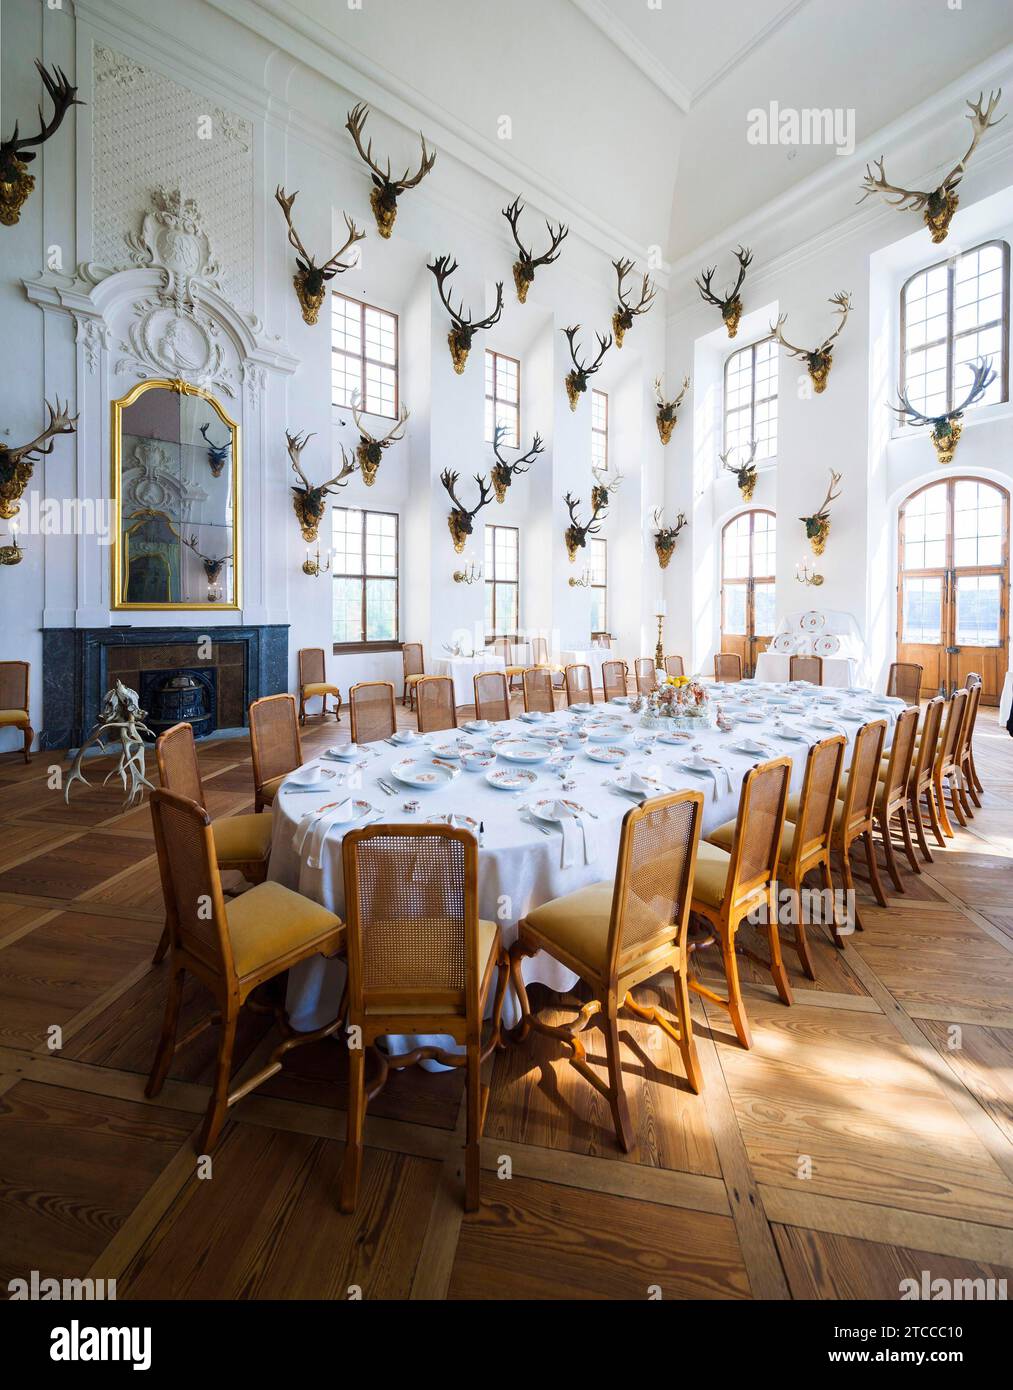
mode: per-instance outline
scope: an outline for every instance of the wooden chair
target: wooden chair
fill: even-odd
[[[611,649],[613,639],[611,633],[604,631],[591,631],[591,642],[593,646],[604,646]]]
[[[716,652],[714,658],[714,677],[716,681],[727,682],[735,682],[742,680],[742,659],[738,654],[732,653]]]
[[[568,706],[578,703],[594,703],[594,696],[591,681],[590,667],[585,664],[573,664],[565,666],[565,685],[567,702]]]
[[[457,727],[457,722],[453,680],[445,676],[425,676],[415,684],[417,723],[419,732],[438,731]]]
[[[403,687],[402,702],[403,706],[408,702],[410,708],[414,706],[415,690],[418,681],[425,675],[423,647],[421,643],[402,643],[403,679]]]
[[[34,737],[34,731],[30,725],[29,700],[30,663],[17,660],[0,662],[0,728],[13,727],[23,734],[23,757],[26,764],[31,763],[31,747]]]
[[[789,680],[794,681],[803,680],[815,685],[823,685],[823,664],[822,657],[809,655],[791,655],[789,661]]]
[[[512,685],[515,677],[522,677],[526,667],[522,664],[511,664],[511,644],[506,637],[494,638],[491,644],[498,657],[502,662],[508,681]]]
[[[938,743],[932,779],[934,798],[943,835],[953,839],[954,833],[947,811],[944,795],[944,781],[949,782],[951,807],[954,816],[961,825],[966,825],[966,819],[959,803],[956,781],[960,776],[959,759],[960,742],[964,713],[970,692],[962,688],[955,691],[948,701],[946,715]]]
[[[833,894],[830,858],[833,821],[847,744],[844,735],[835,735],[810,746],[808,751],[801,793],[799,797],[797,822],[793,825],[786,821],[782,837],[777,871],[778,887],[788,887],[794,895],[794,946],[805,975],[815,981],[816,975],[808,946],[802,891],[807,873],[819,870],[824,891]],[[730,852],[734,843],[737,821],[727,821],[708,836],[706,841]],[[793,998],[789,982],[783,971],[779,991],[784,1002],[791,1003]]]
[[[681,677],[685,675],[683,658],[679,655],[665,656],[664,667],[666,675],[672,677]]]
[[[553,713],[555,706],[551,672],[543,666],[525,671],[522,678],[524,707],[526,713],[538,711],[545,713]]]
[[[222,893],[211,821],[203,807],[190,799],[165,790],[155,790],[150,799],[157,854],[171,947],[171,976],[162,1032],[144,1094],[150,1098],[160,1094],[174,1054],[216,1022],[221,1028],[212,1091],[197,1146],[205,1154],[215,1145],[230,1106],[281,1069],[281,1059],[290,1048],[331,1035],[341,1026],[341,1018],[314,1032],[293,1034],[282,1011],[274,1010],[285,1035],[264,1067],[230,1093],[228,1088],[239,1013],[256,988],[313,955],[334,955],[344,944],[344,929],[339,919],[326,909],[275,882],[263,882],[226,905]],[[177,1027],[187,971],[203,983],[214,997],[216,1011],[176,1042]]]
[[[303,764],[295,700],[290,694],[281,694],[262,698],[250,704],[249,717],[253,775],[255,788],[255,811],[259,813],[272,803],[283,779]]]
[[[509,693],[506,675],[498,670],[474,674],[473,681],[476,718],[497,722],[510,720]]]
[[[980,700],[980,695],[974,711],[974,717],[970,726],[968,742],[968,755],[967,762],[971,780],[977,792],[982,793],[984,789],[977,772],[973,752],[973,737]],[[965,681],[965,688],[970,690],[973,685],[982,686],[982,678],[980,674],[973,672],[969,672]]]
[[[638,693],[644,695],[649,694],[657,688],[657,671],[653,657],[636,658],[635,665],[635,678]]]
[[[917,663],[895,662],[890,665],[885,695],[903,698],[908,705],[917,707],[920,702],[920,695],[923,667]]]
[[[931,827],[938,842],[944,846],[945,840],[938,817],[933,782],[933,773],[943,714],[946,703],[945,696],[939,695],[928,701],[925,706],[921,734],[916,739],[916,751],[908,788],[908,802],[909,814],[922,856],[926,862],[932,863],[933,859],[927,842],[921,807],[924,798]],[[884,772],[889,755],[884,755],[881,764]]]
[[[395,691],[393,683],[384,681],[358,682],[349,690],[349,702],[351,725],[351,741],[356,744],[389,739],[396,731]]]
[[[982,690],[980,679],[977,683],[966,685],[967,697],[957,756],[959,771],[959,793],[962,806],[968,818],[973,818],[974,813],[971,806],[971,802],[980,809],[982,804],[978,794],[973,766],[972,741]]]
[[[782,757],[752,767],[743,780],[735,828],[730,851],[703,840],[699,847],[691,908],[708,922],[720,940],[728,994],[725,998],[692,978],[689,988],[728,1010],[740,1044],[751,1048],[751,1035],[740,985],[736,956],[736,933],[744,917],[762,910],[766,917],[771,973],[783,1002],[790,1003],[791,995],[781,958],[777,922],[776,879],[792,760]]]
[[[889,755],[884,764],[881,757],[881,773],[875,806],[875,818],[883,844],[886,863],[890,877],[897,891],[903,894],[906,890],[899,874],[892,838],[891,826],[895,815],[899,821],[906,855],[914,873],[921,874],[921,868],[915,856],[909,814],[910,786],[920,712],[917,707],[908,707],[900,714],[896,723]]]
[[[322,698],[321,719],[325,720],[328,713],[327,702],[328,695],[332,695],[336,698],[335,718],[339,723],[342,701],[339,689],[336,685],[327,682],[324,649],[313,649],[301,649],[298,654],[299,686],[299,724],[304,727],[307,716],[305,706],[307,700],[318,696]]]
[[[617,696],[625,696],[627,692],[627,685],[628,669],[625,661],[619,660],[602,662],[603,691],[606,702]]]
[[[383,1034],[449,1035],[466,1050],[451,1054],[436,1046],[425,1046],[391,1060],[400,1069],[430,1057],[452,1067],[466,1066],[465,1208],[470,1211],[479,1207],[480,1145],[489,1089],[481,1080],[481,1065],[500,1042],[500,1016],[507,979],[507,960],[497,922],[478,919],[478,848],[473,834],[444,825],[376,825],[350,830],[342,844],[347,922],[349,1029],[358,1031],[359,1046],[349,1048],[349,1090],[347,1131],[340,1206],[345,1213],[355,1209],[362,1164],[365,1109],[386,1081],[389,1063],[372,1045]],[[482,1047],[483,1017],[497,966],[498,976],[489,1041]],[[366,1088],[364,1051],[369,1046],[380,1066],[379,1078]]]
[[[618,1014],[624,1007],[639,1018],[658,1025],[678,1046],[690,1088],[699,1093],[702,1079],[692,1033],[687,977],[687,934],[703,804],[701,792],[685,791],[648,800],[624,814],[614,882],[596,883],[534,909],[518,925],[518,939],[510,950],[511,976],[522,1018],[510,1038],[521,1043],[532,1028],[562,1042],[569,1049],[568,1061],[610,1103],[617,1142],[628,1153],[633,1143],[619,1051]],[[581,977],[594,995],[571,1025],[552,1027],[531,1014],[521,969],[522,959],[543,950]],[[673,1022],[658,1007],[638,1005],[632,992],[636,986],[668,969],[673,973],[677,1019]],[[580,1034],[596,1016],[604,1033],[608,1072],[607,1085],[588,1064]]]
[[[532,658],[532,666],[548,669],[552,675],[552,683],[554,687],[562,684],[564,670],[563,666],[550,661],[547,638],[539,636],[531,638]]]

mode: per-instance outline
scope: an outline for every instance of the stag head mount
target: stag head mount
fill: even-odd
[[[197,537],[195,533],[184,539],[184,545],[191,550],[201,562],[209,587],[216,585],[227,562],[232,557],[228,554],[220,557],[210,557],[199,550]]]
[[[597,335],[599,346],[598,355],[588,364],[578,357],[574,341],[580,330],[580,324],[562,330],[567,338],[573,366],[565,378],[565,386],[571,411],[575,412],[581,395],[586,392],[590,376],[597,372],[607,351],[612,347],[613,339],[611,335]]]
[[[479,488],[479,499],[475,507],[467,509],[456,494],[456,487],[459,480],[459,473],[446,469],[440,474],[440,480],[454,505],[448,517],[448,528],[452,537],[455,552],[462,553],[474,530],[474,519],[478,512],[492,501],[492,490],[487,479],[481,474],[473,475]]]
[[[458,263],[449,256],[441,256],[428,266],[436,280],[440,298],[451,317],[453,325],[448,335],[448,343],[455,372],[461,375],[464,371],[475,333],[492,327],[499,320],[503,307],[503,282],[496,283],[496,304],[492,313],[479,321],[464,315],[463,299],[458,309],[454,308],[446,290],[446,282],[458,268]]]
[[[830,469],[830,482],[825,499],[818,510],[809,516],[799,517],[805,527],[805,533],[814,554],[818,556],[823,554],[830,531],[830,506],[840,495],[841,474]]]
[[[341,445],[342,465],[335,476],[316,487],[310,483],[301,466],[301,453],[314,434],[294,435],[286,431],[287,448],[292,467],[300,482],[292,486],[293,506],[303,538],[308,543],[315,542],[318,537],[319,526],[326,509],[326,496],[346,486],[349,478],[356,470],[355,460],[347,455],[345,448]]]
[[[580,524],[577,515],[577,509],[580,505],[580,499],[572,497],[570,493],[566,494],[564,500],[570,516],[570,523],[564,533],[564,539],[570,563],[574,563],[579,549],[586,547],[588,536],[593,536],[600,532],[601,524],[599,519],[606,506],[608,498],[606,493],[605,501],[598,504],[592,503],[592,515],[586,524]]]
[[[200,426],[200,432],[208,447],[207,452],[208,464],[213,477],[217,478],[221,475],[228,460],[232,442],[231,437],[223,444],[219,445],[214,443],[208,436],[209,424]]]
[[[971,387],[963,402],[952,410],[935,416],[927,416],[913,407],[904,391],[898,390],[900,405],[890,407],[900,420],[914,426],[929,426],[931,439],[940,464],[949,464],[953,459],[962,431],[962,414],[972,405],[978,402],[994,380],[996,375],[991,359],[982,357],[970,364],[972,375]]]
[[[505,502],[507,492],[514,478],[527,472],[531,465],[544,450],[544,444],[540,435],[536,433],[533,437],[531,446],[526,453],[518,455],[511,463],[501,452],[502,441],[507,427],[503,425],[497,425],[494,430],[494,437],[492,446],[496,461],[491,470],[491,476],[497,502],[501,503]]]
[[[561,244],[568,234],[568,227],[560,222],[555,228],[546,218],[546,226],[550,240],[549,250],[538,256],[534,256],[532,251],[522,244],[518,230],[518,219],[525,206],[518,196],[511,205],[501,211],[508,222],[519,254],[512,268],[517,298],[520,303],[525,303],[530,286],[534,281],[536,267],[553,263],[558,257]]]
[[[402,406],[397,420],[388,433],[380,438],[375,437],[366,428],[362,420],[358,400],[353,400],[351,408],[354,421],[360,437],[354,454],[365,486],[370,486],[374,484],[383,453],[388,448],[403,438],[409,414],[407,407]]]
[[[360,103],[347,115],[346,126],[352,137],[359,155],[370,170],[373,186],[370,195],[370,202],[379,235],[385,239],[390,239],[397,216],[397,198],[408,189],[417,187],[434,166],[437,153],[428,153],[425,138],[420,131],[421,157],[419,168],[413,176],[408,168],[400,179],[392,179],[390,160],[386,160],[386,169],[382,170],[373,157],[371,139],[363,149],[362,136],[369,109],[365,103]]]
[[[663,508],[657,508],[653,513],[652,519],[655,528],[654,535],[654,545],[661,570],[667,568],[675,549],[678,536],[688,523],[685,514],[680,512],[674,526],[665,526]]]
[[[748,458],[737,464],[729,462],[731,449],[719,455],[723,469],[729,471],[734,474],[743,500],[748,501],[752,499],[757,482],[758,471],[754,462],[758,447],[756,441],[751,441],[749,447],[750,452]]]
[[[650,307],[656,292],[656,287],[652,285],[647,274],[643,274],[639,300],[635,305],[631,301],[632,291],[624,289],[626,277],[632,272],[634,262],[621,259],[611,262],[617,274],[617,290],[619,303],[612,317],[612,327],[616,349],[621,349],[625,334],[632,326],[635,317],[646,312]]]
[[[18,513],[22,496],[41,457],[53,451],[56,436],[75,432],[77,416],[69,417],[67,404],[61,404],[57,397],[55,408],[45,401],[49,419],[46,427],[33,441],[14,449],[0,443],[0,518],[11,521]]]
[[[752,261],[752,251],[740,246],[735,253],[739,268],[735,284],[723,297],[713,293],[710,286],[717,267],[706,268],[695,282],[704,301],[718,306],[730,339],[736,336],[743,309],[741,290],[747,270]]]
[[[359,231],[348,215],[344,215],[348,236],[345,243],[319,268],[307,251],[293,225],[291,213],[298,191],[286,196],[284,188],[278,185],[275,196],[285,216],[288,229],[288,240],[296,251],[297,272],[292,278],[304,321],[309,325],[315,325],[326,294],[326,284],[338,274],[354,268],[357,259],[345,264],[341,259],[355,243],[364,238],[365,232]]]
[[[610,480],[606,471],[598,468],[592,468],[592,475],[595,481],[591,491],[592,507],[598,511],[602,511],[608,506],[612,495],[617,491],[623,480],[624,475],[617,472]]]
[[[678,411],[690,386],[690,379],[687,375],[683,380],[682,389],[678,396],[671,400],[666,400],[663,393],[661,376],[655,379],[654,384],[657,406],[656,422],[662,445],[667,445],[671,438],[677,419]]]
[[[920,211],[933,243],[941,243],[947,236],[950,223],[958,207],[959,199],[957,188],[965,174],[967,165],[985,132],[1006,118],[991,119],[1002,94],[1001,88],[990,94],[987,106],[983,110],[983,91],[976,102],[966,102],[969,109],[966,117],[971,123],[972,138],[967,151],[936,188],[930,191],[912,190],[890,184],[885,175],[885,156],[873,162],[878,173],[873,174],[873,165],[867,165],[859,204],[872,194],[883,194],[889,204],[901,210]]]
[[[852,306],[850,292],[838,292],[827,301],[835,307],[840,317],[836,327],[818,346],[811,350],[797,347],[786,340],[782,330],[787,318],[784,314],[779,316],[776,323],[770,326],[771,335],[792,358],[805,362],[815,393],[822,394],[826,388],[828,377],[832,366],[834,345],[846,322]]]
[[[37,59],[35,65],[53,105],[53,114],[48,122],[44,119],[41,103],[38,109],[39,130],[35,135],[21,137],[17,121],[10,140],[0,142],[0,224],[10,227],[18,223],[23,205],[35,187],[35,177],[28,170],[28,164],[36,158],[35,148],[45,143],[58,129],[71,105],[82,104],[76,96],[77,88],[71,85],[62,69],[55,67],[50,71]]]

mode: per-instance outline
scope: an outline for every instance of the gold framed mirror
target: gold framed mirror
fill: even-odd
[[[127,395],[111,403],[112,473],[114,532],[112,567],[112,607],[117,610],[238,610],[241,605],[240,540],[240,429],[212,394],[178,379],[151,379],[138,383]]]

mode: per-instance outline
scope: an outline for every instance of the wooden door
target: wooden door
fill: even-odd
[[[744,676],[753,676],[758,655],[768,647],[776,629],[775,550],[775,514],[765,509],[753,509],[732,518],[722,530],[721,651],[739,654]]]

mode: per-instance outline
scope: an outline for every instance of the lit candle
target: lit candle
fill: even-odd
[[[657,601],[656,610],[656,616],[663,617],[667,616],[667,603],[665,599],[661,598]]]

